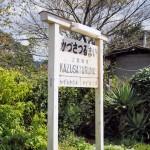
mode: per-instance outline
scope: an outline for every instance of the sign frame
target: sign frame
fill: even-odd
[[[74,31],[78,33],[95,39],[96,41],[96,46],[98,46],[98,88],[95,89],[95,128],[96,146],[96,150],[103,150],[104,148],[104,118],[103,97],[103,41],[108,41],[107,37],[103,36],[100,31],[82,24],[73,22],[64,18],[58,16],[54,14],[44,11],[43,11],[39,13],[40,15],[41,21],[43,21],[49,24],[49,40],[48,61],[48,126],[47,124],[48,132],[48,145],[47,150],[58,150],[58,89],[59,85],[58,62],[58,52],[60,48],[58,43],[60,35],[59,32],[59,28],[62,28],[67,30]]]

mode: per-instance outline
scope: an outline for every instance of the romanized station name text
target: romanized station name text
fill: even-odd
[[[95,71],[97,70],[93,67],[82,66],[80,65],[70,64],[60,63],[60,72],[62,73],[66,73],[81,74],[94,75],[97,73]]]

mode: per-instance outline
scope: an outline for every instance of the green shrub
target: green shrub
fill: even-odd
[[[127,120],[126,116],[128,111],[136,106],[140,103],[142,102],[130,85],[128,83],[124,83],[119,85],[118,86],[113,88],[111,91],[106,93],[104,97],[105,117],[104,116],[105,122],[105,136],[107,137],[120,138],[121,136],[121,132],[124,131],[127,121]]]
[[[149,130],[150,125],[149,118],[149,114],[145,115],[144,112],[145,111],[136,112],[133,108],[132,111],[128,112],[127,117],[127,124],[124,131],[123,132],[124,135],[129,136],[129,134],[132,138],[133,139],[140,141],[144,141],[148,139],[149,141],[150,133],[150,128]]]
[[[90,143],[85,142],[85,139],[84,138],[75,136],[72,132],[70,135],[68,135],[66,139],[60,143],[59,144],[59,150],[95,150],[95,146],[93,145],[88,144]]]
[[[130,82],[133,87],[139,95],[140,96],[144,99],[143,100],[149,101],[150,103],[150,89],[149,91],[150,83],[150,68],[146,68],[141,70],[135,74]]]
[[[94,89],[84,88],[80,88],[60,87],[59,90],[59,140],[60,140],[64,139],[67,134],[68,134],[69,130],[75,132],[80,135],[85,134],[83,135],[89,136],[94,135],[95,131],[94,132],[95,126],[95,101],[94,99],[95,93]],[[33,77],[36,78],[36,82],[34,82],[33,88],[33,92],[31,92],[29,96],[24,100],[28,101],[32,101],[36,108],[36,111],[41,112],[47,113],[48,92],[48,83],[47,74],[40,73],[37,75]]]
[[[150,133],[150,124],[148,124],[150,116],[149,109],[150,111],[150,89],[149,91],[150,85],[150,68],[145,68],[141,70],[134,75],[130,82],[133,87],[135,90],[137,94],[138,95],[139,95],[143,101],[143,103],[136,108],[136,111],[139,112],[142,110],[144,114],[144,118],[148,117],[147,119],[146,126],[144,126],[146,131]],[[145,142],[149,143],[150,139],[148,134],[144,132],[144,137],[143,137]]]
[[[47,135],[45,115],[44,113],[39,113],[36,111],[36,107],[30,100],[26,101],[26,98],[34,92],[32,90],[33,82],[23,75],[17,71],[11,70],[5,70],[1,68],[0,69],[0,92],[1,90],[0,97],[0,149],[5,150],[28,150],[26,149],[35,150],[45,150],[47,145]]]
[[[134,150],[150,150],[150,145],[141,143],[138,143],[134,145]]]
[[[45,114],[41,113],[37,113],[37,115],[36,113],[32,119],[31,125],[28,128],[29,136],[27,140],[26,139],[25,144],[26,148],[36,150],[46,150],[47,146],[47,126],[45,124],[46,120],[45,118]]]
[[[36,149],[45,150],[47,145],[47,131],[45,123],[46,122],[45,117],[45,115],[41,113],[40,114],[36,114],[32,117],[30,125],[24,124],[24,120],[23,118],[25,109],[27,104],[23,102],[18,102],[15,106],[4,104],[6,105],[0,105],[0,121],[1,119],[0,126],[0,149],[7,150],[11,150],[13,149],[18,150],[23,149],[21,150],[28,149]]]
[[[15,104],[16,102],[23,101],[23,99],[27,96],[30,91],[32,87],[32,84],[30,80],[21,74],[17,71],[9,70],[5,70],[1,68],[0,69],[0,104]]]
[[[48,81],[46,72],[45,74],[44,74],[40,72],[38,73],[40,74],[36,74],[32,76],[32,81],[34,82],[33,86],[32,91],[25,100],[28,101],[32,101],[32,102],[35,106],[36,107],[36,111],[40,112],[47,113],[47,109],[48,95]]]
[[[125,149],[120,146],[114,145],[112,145],[111,144],[106,146],[105,145],[104,150],[123,150]]]
[[[75,132],[80,135],[82,134],[87,135],[89,132],[89,134],[93,134],[94,132],[93,128],[94,130],[95,123],[94,119],[95,102],[93,98],[94,98],[94,91],[93,89],[77,88],[60,88],[59,91],[59,126],[61,135],[60,135],[61,137],[66,135],[65,131],[66,132],[68,130]]]
[[[1,131],[0,134],[0,147],[4,147],[3,148],[5,150],[14,149],[19,150],[19,146],[20,147],[24,148],[24,141],[27,137],[28,139],[28,133],[26,133],[25,127],[23,125],[23,121],[22,116],[23,118],[24,105],[26,104],[19,102],[21,103],[17,103],[16,106],[7,105],[7,104],[4,105],[0,105],[0,121],[1,119],[0,126]],[[2,148],[0,148],[1,150]]]

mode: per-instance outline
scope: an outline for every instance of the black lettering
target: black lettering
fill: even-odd
[[[73,65],[72,70],[73,73],[76,73],[76,65]]]
[[[63,63],[60,63],[60,72],[63,72]]]

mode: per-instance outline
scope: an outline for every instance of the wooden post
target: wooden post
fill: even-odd
[[[98,72],[98,87],[95,91],[95,129],[96,145],[96,150],[104,150],[104,128],[103,121],[104,123],[103,118],[104,120],[103,114],[104,116],[103,109],[103,40],[99,39],[96,40],[96,44],[98,47],[98,69],[99,67]]]
[[[48,125],[48,150],[58,150],[58,100],[59,72],[59,57],[60,44],[59,24],[61,28],[76,32],[90,37],[96,39],[96,44],[98,47],[98,88],[96,89],[95,96],[95,123],[96,129],[95,127],[96,133],[95,131],[96,139],[96,150],[104,150],[104,135],[103,114],[104,116],[103,109],[103,40],[108,41],[107,37],[103,36],[100,31],[97,30],[87,26],[77,23],[72,22],[56,15],[49,13],[45,11],[41,11],[40,14],[41,20],[46,22],[48,23],[50,27],[49,40],[49,46],[48,73]]]
[[[48,146],[47,150],[58,150],[58,91],[59,69],[59,64],[58,60],[59,60],[58,56],[60,47],[59,41],[60,36],[59,31],[59,25],[55,23],[51,23],[53,24],[49,24],[49,39],[48,64],[48,127],[47,125],[48,131]]]

